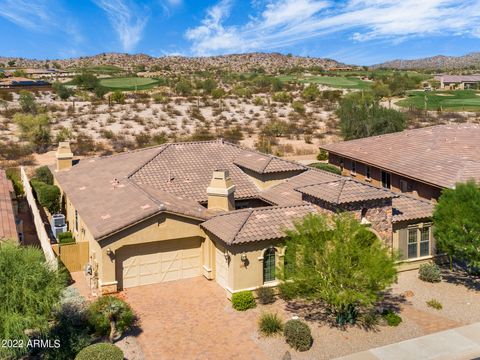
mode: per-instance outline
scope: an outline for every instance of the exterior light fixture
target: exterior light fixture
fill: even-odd
[[[242,253],[241,256],[241,261],[243,262],[247,261],[247,255],[244,253]]]
[[[228,262],[230,258],[230,255],[229,255],[227,250],[226,249],[224,253],[225,261],[226,261]]]
[[[106,249],[106,254],[110,256],[111,255],[113,254],[112,250],[109,248]]]

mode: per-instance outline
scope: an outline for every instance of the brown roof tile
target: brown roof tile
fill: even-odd
[[[283,206],[259,208],[233,211],[216,216],[202,223],[201,227],[210,232],[223,241],[228,244],[237,244],[274,239],[282,239],[285,235],[285,230],[289,229],[293,229],[295,221],[299,220],[311,213],[316,213],[317,211],[313,205],[307,204],[293,206]]]
[[[480,180],[480,124],[459,124],[457,125],[442,125],[410,130],[401,132],[348,141],[322,146],[322,149],[399,174],[441,187],[453,188],[457,182],[465,182],[470,179]]]
[[[397,197],[393,198],[392,202],[393,208],[393,217],[392,221],[395,222],[413,220],[431,218],[433,213],[434,208],[434,204],[428,201],[413,197],[405,195],[400,195]]]
[[[8,179],[4,170],[0,169],[0,241],[6,239],[18,240],[18,234],[16,226],[12,200],[13,187],[11,181]]]

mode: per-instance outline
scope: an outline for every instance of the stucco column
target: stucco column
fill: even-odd
[[[108,247],[101,248],[102,266],[102,270],[99,276],[99,287],[102,294],[112,293],[117,291],[116,271],[115,252]]]
[[[202,247],[202,273],[204,277],[210,280],[214,279],[213,269],[214,249],[215,251],[213,243],[209,237],[207,236],[203,242]]]

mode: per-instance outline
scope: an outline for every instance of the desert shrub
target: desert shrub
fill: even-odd
[[[322,149],[321,149],[319,153],[316,158],[320,161],[324,161],[328,159],[328,152]]]
[[[428,306],[437,310],[441,310],[443,307],[441,303],[437,300],[435,299],[431,299],[427,301],[426,302],[427,306]]]
[[[52,185],[53,185],[53,176],[48,166],[43,166],[36,169],[34,178],[47,184]]]
[[[441,280],[441,273],[439,267],[435,264],[431,263],[433,264],[424,264],[420,265],[419,272],[419,277],[422,281],[434,283],[435,282],[440,282]]]
[[[65,244],[74,243],[75,241],[70,231],[66,231],[68,232],[60,233],[58,236],[58,240],[60,244]]]
[[[297,290],[295,284],[290,282],[282,282],[278,287],[279,293],[279,297],[284,300],[287,301],[293,300],[297,295]]]
[[[124,355],[122,350],[116,346],[112,344],[106,343],[98,343],[89,346],[85,348],[81,351],[78,354],[75,358],[75,360],[124,360]]]
[[[111,96],[111,100],[119,104],[124,104],[125,102],[125,97],[124,93],[118,90],[117,90],[113,92]]]
[[[14,188],[15,193],[17,196],[21,196],[24,194],[24,190],[23,185],[21,181],[20,172],[19,168],[9,168],[7,169],[6,170],[6,174],[7,178],[11,180]]]
[[[312,345],[313,340],[310,329],[307,324],[299,320],[290,320],[285,323],[284,329],[284,335],[288,344],[293,348],[298,351],[306,351],[310,349]]]
[[[249,309],[254,308],[256,307],[256,303],[252,292],[250,291],[240,291],[242,292],[234,293],[232,296],[232,300],[231,298],[233,308],[238,311],[245,311]]]
[[[385,320],[389,326],[397,327],[402,321],[402,318],[392,310],[387,310],[382,313],[382,316]]]
[[[31,184],[36,194],[38,202],[52,214],[57,213],[60,209],[60,191],[58,187],[54,185],[50,185],[36,179],[32,179]]]
[[[262,304],[269,304],[274,302],[275,301],[275,297],[274,290],[272,287],[261,287],[256,290],[256,294],[258,298],[258,301]]]
[[[135,320],[135,317],[131,308],[126,302],[113,296],[102,296],[90,305],[88,312],[88,320],[90,325],[97,335],[109,335],[111,341],[115,334],[121,335],[125,331],[132,326]]]
[[[315,168],[329,172],[340,175],[341,173],[340,169],[333,165],[324,163],[313,163],[315,164],[311,164],[310,166]]]
[[[283,330],[283,322],[280,318],[276,313],[265,313],[260,316],[259,322],[259,326],[260,332],[264,335],[269,336],[278,333]]]

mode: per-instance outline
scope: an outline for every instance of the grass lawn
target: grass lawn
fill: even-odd
[[[405,107],[413,107],[419,109],[425,109],[425,100],[427,101],[427,110],[459,111],[480,111],[480,93],[473,90],[454,90],[452,91],[436,91],[432,92],[414,91],[409,92],[407,98],[399,101],[395,104]]]
[[[370,83],[359,79],[354,77],[332,76],[312,76],[304,77],[292,75],[286,75],[282,76],[278,76],[280,80],[286,82],[312,83],[325,85],[337,88],[365,89],[370,88]]]
[[[150,78],[134,77],[125,77],[121,78],[109,78],[101,79],[100,82],[101,85],[112,90],[122,90],[126,91],[131,90],[143,90],[150,89],[156,86],[159,81],[155,79]]]
[[[121,68],[113,65],[101,65],[97,66],[93,66],[87,67],[81,69],[77,69],[78,71],[83,72],[88,72],[98,74],[107,74],[111,75],[117,73],[119,73],[125,71]]]

